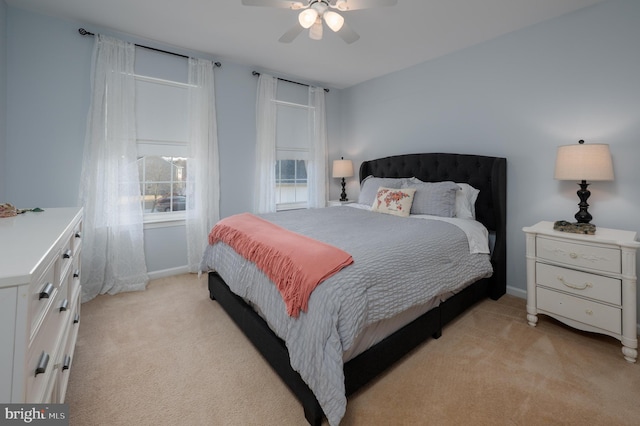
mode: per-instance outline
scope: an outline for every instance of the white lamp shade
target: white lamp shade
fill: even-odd
[[[346,160],[343,159],[339,160],[333,160],[333,172],[332,177],[337,178],[350,177],[354,175],[353,165],[351,160]]]
[[[611,156],[608,144],[587,144],[582,143],[558,147],[555,170],[555,179],[562,180],[587,181],[603,181],[614,180],[614,175]]]
[[[314,9],[306,9],[300,13],[298,17],[300,25],[307,30],[309,28],[315,23],[318,16],[318,12]]]
[[[324,19],[327,25],[332,31],[337,32],[341,29],[344,23],[344,18],[339,14],[335,12],[331,11],[326,11],[323,16]]]

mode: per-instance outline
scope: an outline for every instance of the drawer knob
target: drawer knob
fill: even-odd
[[[71,358],[68,354],[66,355],[65,355],[63,364],[62,368],[63,372],[64,370],[68,370],[70,367],[71,362]]]
[[[592,283],[587,282],[582,285],[577,285],[566,281],[563,277],[564,276],[557,276],[557,278],[561,283],[567,287],[578,290],[584,290],[588,288],[592,288],[593,287]]]
[[[39,300],[44,298],[48,298],[50,297],[52,293],[54,288],[53,284],[49,282],[45,284],[39,295]]]
[[[75,233],[75,238],[76,238],[80,239],[81,237],[81,232],[79,231]]]
[[[45,373],[49,360],[49,354],[43,351],[38,362],[35,372],[35,377],[39,374]]]
[[[64,252],[63,257],[64,259],[68,259],[71,258],[72,254],[72,251],[69,249]]]
[[[68,300],[66,299],[64,299],[60,305],[59,311],[62,312],[67,311],[68,307]]]
[[[80,316],[77,312],[74,318],[73,323],[75,324],[79,323],[80,317]]]
[[[577,259],[578,257],[579,256],[575,253],[573,252],[568,255],[573,259]]]
[[[76,269],[73,274],[73,278],[78,278],[80,274],[80,270],[78,269]]]

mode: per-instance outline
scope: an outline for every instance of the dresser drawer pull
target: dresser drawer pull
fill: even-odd
[[[62,368],[63,372],[64,370],[68,370],[70,367],[71,362],[71,358],[68,354],[66,355],[65,355],[63,364]]]
[[[589,309],[588,309],[584,312],[588,315],[593,315],[593,311]]]
[[[64,259],[68,259],[71,258],[72,254],[72,251],[69,249],[64,252],[63,257]]]
[[[49,360],[49,354],[43,351],[38,362],[38,364],[35,371],[35,376],[39,375],[37,374],[45,373]]]
[[[67,311],[68,307],[68,300],[66,299],[64,299],[60,305],[59,311],[62,312]]]
[[[78,269],[76,269],[73,274],[73,278],[78,278],[80,274],[80,270]]]
[[[79,323],[80,316],[77,312],[74,318],[73,323],[75,324]]]
[[[75,233],[75,238],[76,238],[80,239],[81,237],[81,232],[79,231]]]
[[[53,284],[49,282],[50,283],[46,283],[39,295],[39,299],[48,298],[50,297],[52,293],[54,288]]]
[[[561,283],[570,288],[578,290],[584,290],[588,288],[592,288],[593,286],[591,283],[587,282],[583,285],[582,286],[570,283],[564,280],[565,279],[561,276],[556,277]]]
[[[578,254],[577,254],[573,252],[572,251],[569,255],[572,259],[576,259],[578,258]]]

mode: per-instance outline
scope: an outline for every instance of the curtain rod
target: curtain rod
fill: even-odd
[[[136,44],[134,45],[141,48],[142,48],[172,55],[184,58],[189,58],[189,56],[168,51],[155,48],[147,46]],[[86,36],[95,36],[95,34],[91,32],[87,31],[83,28],[79,28],[78,31],[81,35]],[[219,62],[214,62],[215,67],[221,67],[221,63]]]
[[[278,80],[287,82],[300,85],[309,87],[310,85],[307,84],[294,81],[281,78],[277,78]],[[256,76],[260,76],[261,73],[253,70],[252,75]],[[326,92],[329,92],[330,90],[326,88],[324,88],[325,93]]]

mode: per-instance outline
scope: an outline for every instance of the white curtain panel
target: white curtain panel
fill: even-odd
[[[148,281],[144,252],[143,233],[143,214],[140,199],[140,188],[136,158],[135,94],[134,69],[134,45],[98,34],[94,43],[91,100],[87,123],[79,197],[80,205],[84,207],[84,221],[82,259],[82,302],[87,301],[102,293],[113,294],[124,291],[144,290]]]
[[[204,249],[208,243],[208,234],[213,226],[219,219],[219,165],[214,83],[214,64],[208,60],[189,58],[188,70],[189,128],[189,155],[187,175],[186,220],[187,243],[188,249],[188,267],[190,272],[199,272]]]
[[[327,136],[325,102],[325,92],[323,88],[309,86],[309,120],[311,132],[310,143],[310,155],[307,168],[308,180],[308,203],[310,208],[315,208],[326,207],[327,198],[328,178]]]
[[[259,78],[258,85],[256,111],[256,126],[257,130],[256,145],[256,153],[254,207],[255,213],[267,213],[276,211],[276,195],[275,190],[276,178],[275,174],[276,158],[276,102],[277,78],[262,73]]]

